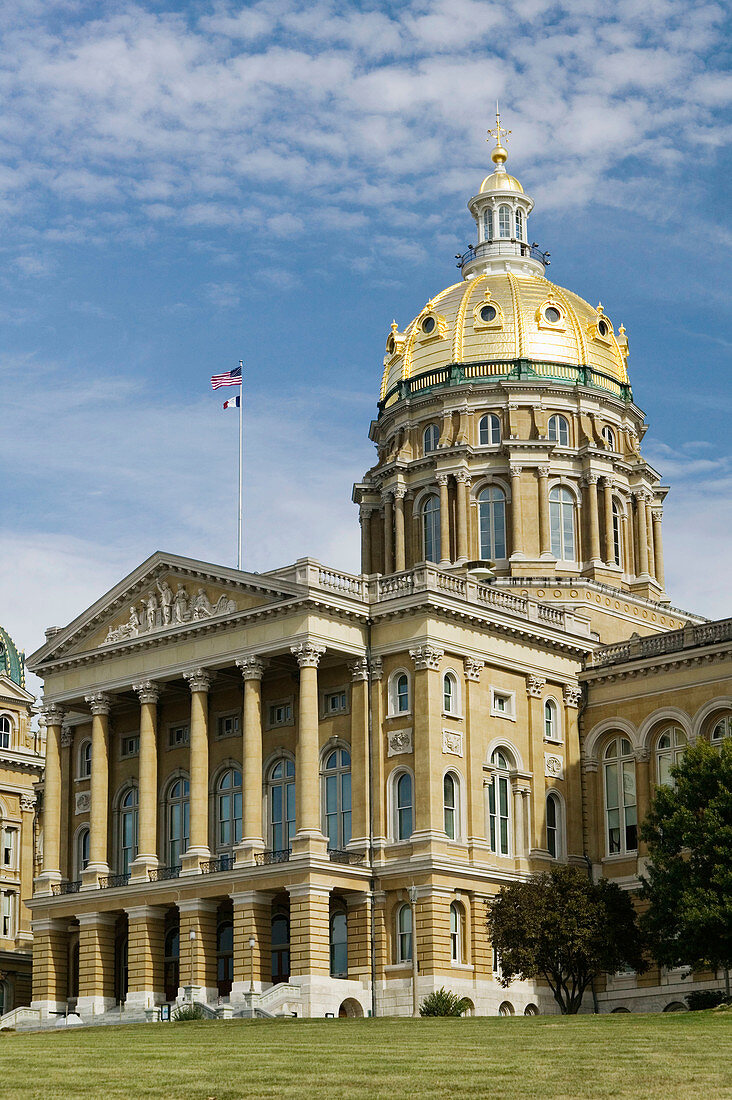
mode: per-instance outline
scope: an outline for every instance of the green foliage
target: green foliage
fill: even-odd
[[[500,956],[502,984],[507,987],[514,978],[546,980],[563,1014],[578,1013],[587,985],[601,972],[613,973],[626,967],[641,971],[646,968],[642,953],[642,941],[630,896],[608,880],[592,882],[585,871],[575,866],[557,866],[550,871],[502,888],[490,905],[487,924],[490,940]]]
[[[437,990],[432,992],[425,997],[420,1007],[420,1015],[424,1017],[459,1017],[464,1015],[471,1006],[471,1002],[467,999],[441,987]]]
[[[702,739],[686,750],[681,764],[672,769],[676,787],[663,786],[657,789],[648,815],[642,827],[642,837],[648,843],[649,863],[643,883],[643,895],[650,905],[641,919],[653,953],[660,964],[672,967],[685,965],[697,970],[709,968],[729,970],[732,966],[732,739],[727,738],[718,751]]]
[[[723,991],[719,990],[698,990],[688,994],[685,999],[690,1010],[695,1011],[704,1010],[714,1008],[720,1005],[730,1003],[729,999],[725,995]]]
[[[185,1004],[174,1010],[172,1017],[173,1021],[178,1022],[185,1022],[197,1020],[201,1020],[205,1018],[205,1014],[201,1006],[197,1004]]]

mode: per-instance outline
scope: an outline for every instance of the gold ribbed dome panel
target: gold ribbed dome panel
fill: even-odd
[[[480,189],[480,194],[496,191],[512,191],[524,194],[524,189],[518,180],[504,171],[499,172],[497,171],[485,178],[482,183]]]
[[[406,328],[402,354],[386,358],[381,391],[382,397],[399,382],[459,362],[524,359],[589,367],[627,385],[628,380],[625,360],[614,336],[611,319],[572,292],[559,287],[540,277],[518,277],[504,273],[482,275],[473,280],[454,285],[435,297]],[[481,304],[493,304],[499,312],[498,324],[483,327],[476,323],[476,314]],[[428,335],[421,331],[421,322],[430,309],[441,320],[442,328]],[[547,305],[552,305],[562,314],[558,324],[549,323],[544,314]],[[601,320],[609,327],[603,338],[597,329]]]

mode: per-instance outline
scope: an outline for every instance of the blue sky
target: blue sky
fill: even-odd
[[[0,619],[29,652],[40,643],[44,626],[65,623],[156,548],[231,564],[235,558],[236,418],[210,389],[209,376],[245,358],[247,424],[246,565],[262,570],[308,554],[342,568],[358,568],[358,524],[350,486],[373,461],[367,432],[378,395],[384,342],[393,316],[403,325],[456,276],[453,256],[471,241],[473,224],[465,205],[490,166],[485,136],[498,97],[509,129],[509,166],[536,201],[530,235],[552,253],[551,278],[604,308],[629,334],[634,395],[650,421],[643,450],[671,486],[665,528],[668,586],[674,603],[714,616],[730,614],[729,540],[732,494],[729,271],[729,70],[723,5],[683,0],[617,0],[611,5],[543,0],[415,0],[401,4],[266,0],[261,3],[86,3],[81,0],[18,0],[1,4],[0,111],[0,378],[2,489],[0,496]]]

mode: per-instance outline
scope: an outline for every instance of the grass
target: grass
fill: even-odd
[[[240,1098],[390,1098],[435,1097],[568,1098],[640,1097],[649,1100],[732,1098],[732,1013],[694,1013],[521,1018],[233,1021],[117,1026],[58,1032],[0,1034],[0,1090],[3,1100],[157,1098],[164,1100],[236,1100]]]

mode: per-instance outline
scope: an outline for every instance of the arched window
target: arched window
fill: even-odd
[[[388,710],[389,716],[396,716],[409,713],[410,709],[410,681],[407,672],[402,668],[392,673],[389,679],[388,690]]]
[[[435,494],[430,494],[425,499],[422,505],[423,551],[425,562],[439,563],[441,559],[440,503],[439,497]]]
[[[138,845],[138,791],[136,787],[131,787],[123,793],[119,803],[120,811],[119,829],[120,843],[119,874],[129,875],[132,861],[136,858]]]
[[[710,739],[712,743],[719,742],[725,738],[732,735],[732,714],[728,714],[716,720],[711,730]]]
[[[412,911],[410,905],[404,904],[398,908],[396,916],[396,962],[411,962],[412,958]]]
[[[457,677],[454,672],[448,671],[443,675],[443,711],[447,714],[459,715],[461,710],[460,701],[460,690]]]
[[[169,928],[165,934],[164,943],[164,985],[165,999],[170,1002],[178,997],[179,979],[180,937],[178,924],[173,927]]]
[[[90,739],[86,739],[80,743],[79,752],[79,757],[78,774],[79,778],[88,778],[91,776],[92,760],[92,743]]]
[[[218,923],[217,930],[217,987],[219,996],[228,996],[231,992],[233,981],[233,921],[229,918],[225,918]]]
[[[492,780],[488,788],[489,806],[490,842],[493,853],[508,857],[511,853],[511,802],[510,767],[508,758],[502,750],[496,749],[490,759],[494,769]]]
[[[563,854],[562,845],[562,820],[560,799],[557,794],[549,792],[546,799],[546,845],[551,857],[555,859],[561,859]]]
[[[330,972],[332,978],[347,978],[348,974],[347,922],[346,910],[338,909],[330,916]]]
[[[90,857],[90,828],[85,826],[81,828],[77,835],[75,856],[76,874],[77,879],[80,878],[82,872],[87,868]]]
[[[290,848],[295,829],[295,764],[288,758],[282,757],[272,765],[269,771],[268,780],[269,829],[270,848],[274,851],[283,851]]]
[[[460,834],[459,807],[459,786],[456,777],[448,771],[443,778],[444,830],[450,840],[457,840]]]
[[[500,238],[511,238],[511,209],[507,204],[502,204],[499,208],[499,234]]]
[[[401,772],[396,779],[394,785],[394,836],[397,841],[410,839],[413,831],[413,786],[412,777],[409,772]]]
[[[687,744],[687,739],[682,729],[676,726],[670,726],[661,733],[658,739],[656,747],[656,775],[658,786],[675,786],[675,780],[671,774],[671,769],[680,762]]]
[[[479,494],[478,503],[480,538],[480,552],[481,558],[493,561],[506,558],[506,499],[503,490],[496,486],[489,486]]]
[[[556,742],[561,741],[561,733],[559,723],[559,713],[555,699],[547,698],[544,704],[544,734],[545,740]]]
[[[466,939],[465,932],[465,910],[461,903],[453,902],[450,906],[450,924],[451,958],[453,964],[465,964],[465,943]]]
[[[619,854],[637,851],[637,823],[635,761],[630,741],[624,737],[615,737],[604,751],[604,782],[605,792],[607,844],[608,854]]]
[[[493,211],[491,208],[487,208],[484,212],[483,218],[484,230],[484,239],[491,241],[494,235],[493,230]]]
[[[9,749],[11,745],[12,725],[10,719],[7,715],[2,715],[0,718],[0,748]]]
[[[515,235],[518,241],[523,241],[524,237],[524,233],[523,224],[524,226],[523,211],[518,207],[515,212]]]
[[[501,440],[501,425],[500,418],[495,414],[487,414],[480,419],[479,424],[479,444],[483,446],[500,444]]]
[[[559,414],[554,414],[549,418],[548,425],[548,439],[559,444],[561,447],[569,447],[569,425],[567,419],[563,416]]]
[[[612,428],[606,425],[602,430],[602,437],[608,450],[615,451],[615,434]]]
[[[613,560],[616,565],[621,565],[622,561],[622,522],[620,509],[617,502],[613,499],[612,504],[612,529],[613,551]]]
[[[431,424],[424,430],[423,437],[423,452],[425,455],[436,450],[438,446],[439,438],[439,430],[437,424]]]
[[[557,558],[564,561],[574,561],[576,556],[575,539],[575,499],[570,490],[562,486],[555,486],[549,493],[551,550],[553,555]]]
[[[351,754],[344,748],[337,748],[328,753],[324,761],[323,778],[323,801],[324,831],[328,839],[328,847],[332,850],[345,850],[351,838]]]
[[[272,979],[273,983],[288,981],[290,974],[290,928],[289,915],[283,911],[277,910],[272,914],[271,925],[271,951]]]
[[[173,781],[169,787],[166,803],[167,829],[167,847],[166,858],[169,867],[180,867],[181,857],[187,849],[189,843],[190,829],[189,823],[190,819],[189,799],[190,795],[189,781],[182,777]]]
[[[242,772],[235,768],[229,768],[221,774],[216,786],[216,852],[223,855],[232,855],[234,847],[242,840]]]

